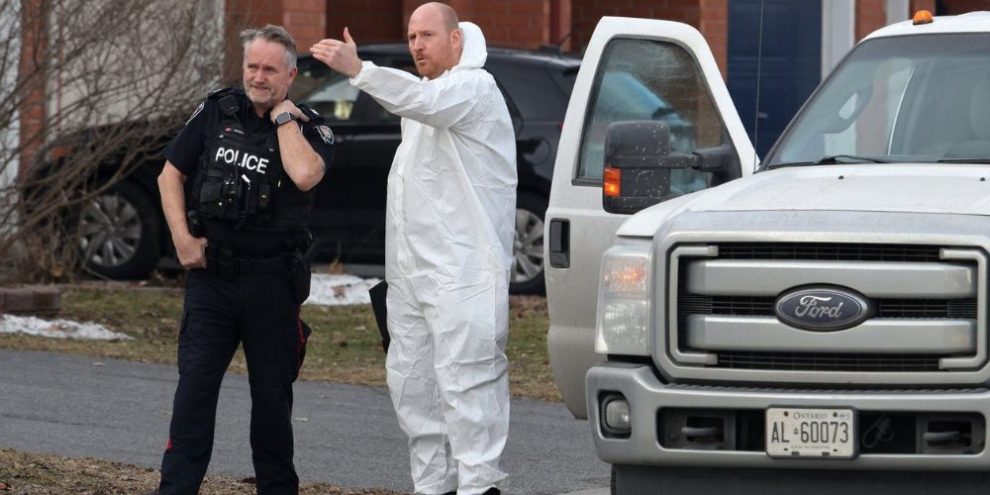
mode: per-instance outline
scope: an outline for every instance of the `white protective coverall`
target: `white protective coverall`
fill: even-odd
[[[463,49],[458,65],[432,80],[419,79],[406,72],[380,67],[366,61],[352,84],[375,98],[386,110],[401,117],[402,139],[388,176],[386,226],[386,265],[388,325],[392,340],[386,360],[387,381],[400,425],[409,438],[412,477],[417,493],[434,494],[458,490],[459,494],[479,494],[507,477],[498,464],[507,439],[509,420],[509,393],[505,347],[508,329],[508,285],[512,256],[517,176],[514,132],[505,101],[492,76],[482,69],[488,54],[480,27],[462,21]]]

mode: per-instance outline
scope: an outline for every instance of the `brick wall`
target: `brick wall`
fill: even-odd
[[[699,0],[700,8],[700,15],[696,26],[705,38],[711,49],[716,62],[721,70],[723,78],[727,78],[728,34],[728,0]]]
[[[292,35],[296,41],[298,50],[302,53],[307,53],[308,47],[323,38],[327,33],[327,18],[328,0],[282,0],[283,5],[282,24]]]
[[[472,21],[480,26],[489,45],[498,46],[535,49],[542,45],[557,42],[562,35],[554,40],[552,34],[558,34],[560,30],[559,26],[554,30],[553,21],[559,18],[554,16],[554,8],[559,6],[562,2],[555,0],[448,0],[442,1],[456,10],[461,21]],[[412,12],[427,0],[402,0],[403,8],[401,25],[404,38],[405,27]]]
[[[939,15],[954,15],[961,14],[966,12],[984,10],[990,10],[990,0],[941,0],[939,3],[942,8],[938,12]],[[922,7],[920,8],[926,8],[934,13],[936,9],[932,8]]]
[[[705,37],[711,47],[717,63],[724,73],[727,65],[728,23],[727,25],[728,0],[593,0],[571,0],[573,36],[573,47],[578,50],[584,50],[600,18],[604,16],[616,16],[649,18],[683,22],[698,28]]]
[[[585,49],[595,28],[601,17],[608,16],[641,17],[678,21],[697,26],[699,15],[698,0],[645,1],[629,0],[572,0],[572,41],[575,49],[581,51]]]
[[[227,40],[233,40],[236,46],[240,44],[238,33],[248,27],[260,27],[270,23],[281,25],[284,21],[283,15],[284,9],[282,0],[225,0],[225,35]]]
[[[348,27],[358,44],[376,42],[389,42],[400,41],[404,39],[405,28],[403,20],[403,0],[326,0],[326,31],[324,36],[341,39],[343,28]]]
[[[936,9],[936,0],[911,0],[909,7],[910,14],[912,15],[919,10],[927,10],[930,12],[935,13]],[[952,0],[947,0],[946,3],[950,3],[948,2]]]
[[[550,0],[550,38],[547,44],[559,45],[562,51],[572,51],[572,4],[571,0]]]
[[[855,8],[855,25],[854,34],[856,42],[860,40],[870,33],[886,25],[886,4],[885,0],[857,0]]]
[[[605,15],[653,18],[684,22],[698,28],[708,41],[717,62],[724,72],[727,64],[727,22],[728,0],[442,0],[457,10],[462,20],[469,20],[481,26],[491,45],[533,49],[545,44],[556,43],[570,32],[566,48],[580,52],[585,48],[599,19]],[[408,18],[412,11],[428,0],[226,0],[227,22],[226,34],[228,53],[235,54],[227,67],[233,66],[235,74],[240,63],[238,33],[244,27],[272,23],[284,25],[296,38],[302,53],[315,41],[327,36],[339,38],[344,26],[349,26],[358,42],[404,41]],[[885,0],[856,0],[856,40],[885,24]],[[990,10],[990,0],[940,0],[945,13],[956,14],[976,10]],[[921,9],[935,11],[936,0],[910,0],[911,13]]]
[[[537,48],[541,45],[550,43],[551,19],[550,0],[503,0],[499,2],[475,2],[471,13],[462,20],[469,20],[479,25],[484,33],[489,44],[493,45],[523,48]]]
[[[239,35],[241,30],[251,27],[259,27],[269,24],[276,24],[280,25],[284,22],[283,15],[283,6],[281,0],[225,0],[225,23],[224,42],[226,56],[224,62],[222,86],[231,85],[240,85],[241,77],[241,66],[243,55],[243,50]]]
[[[462,20],[475,22],[481,27],[491,45],[533,49],[548,44],[555,44],[566,37],[564,50],[580,51],[586,46],[599,19],[605,15],[655,18],[685,22],[698,28],[709,42],[719,66],[725,68],[727,47],[727,0],[440,0],[455,9]],[[300,47],[324,36],[340,38],[344,25],[349,26],[358,43],[404,41],[408,18],[414,10],[429,0],[284,0],[270,4],[261,4],[255,0],[227,0],[228,5],[234,4],[242,9],[257,7],[263,10],[254,14],[271,18],[284,17],[286,26],[300,42]],[[310,20],[321,4],[325,10],[324,33],[319,35],[319,26]]]

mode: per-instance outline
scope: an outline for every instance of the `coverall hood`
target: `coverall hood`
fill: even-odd
[[[458,63],[452,70],[460,70],[474,68],[482,68],[487,60],[487,50],[486,41],[481,30],[476,24],[469,22],[460,22],[459,27],[462,32],[462,51],[460,59]]]

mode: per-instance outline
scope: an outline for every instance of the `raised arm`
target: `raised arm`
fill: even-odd
[[[485,85],[494,83],[485,79],[491,77],[486,72],[475,70],[460,71],[455,69],[441,77],[429,80],[420,79],[406,72],[388,68],[382,68],[369,61],[361,61],[357,55],[356,43],[345,27],[344,40],[324,39],[309,48],[315,58],[327,64],[330,68],[350,77],[353,85],[373,96],[388,112],[436,127],[452,127],[466,117],[477,102],[478,95],[485,94]]]
[[[418,79],[405,72],[393,69],[379,67],[371,62],[364,62],[360,73],[350,80],[356,87],[366,92],[391,113],[435,127],[451,127],[462,121],[476,105],[480,96],[486,92],[479,90],[485,83],[482,77],[488,74],[480,71],[458,71],[452,72],[443,77],[431,80]]]

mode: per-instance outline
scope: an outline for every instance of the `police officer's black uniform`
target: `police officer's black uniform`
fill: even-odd
[[[259,118],[242,90],[228,89],[212,93],[165,150],[166,158],[186,176],[186,201],[192,234],[207,237],[207,268],[189,271],[178,348],[179,383],[175,394],[169,440],[162,464],[161,494],[196,494],[211,457],[217,401],[222,378],[239,342],[243,344],[248,368],[252,402],[250,436],[259,494],[298,494],[298,479],[293,466],[293,438],[291,426],[292,384],[298,374],[308,330],[299,318],[300,303],[308,294],[309,268],[300,255],[309,245],[308,221],[313,192],[301,192],[282,169],[276,127],[267,115]],[[311,120],[301,124],[307,140],[329,167],[333,152],[332,133],[318,114],[300,106]]]

